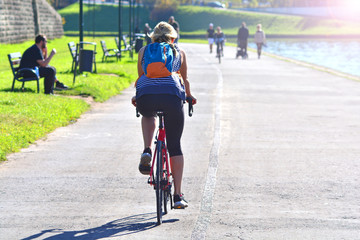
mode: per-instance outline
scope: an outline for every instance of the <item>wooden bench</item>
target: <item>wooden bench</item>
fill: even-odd
[[[106,61],[108,57],[116,57],[117,61],[120,57],[121,59],[121,52],[117,49],[108,49],[106,46],[106,45],[105,41],[102,40],[101,42],[100,40],[103,52],[102,62]]]
[[[38,71],[38,70],[30,68],[23,68],[21,69],[19,68],[22,55],[18,52],[14,53],[12,53],[8,54],[8,57],[12,72],[14,77],[13,80],[11,91],[15,91],[14,90],[15,81],[19,81],[22,82],[22,89],[24,92],[24,88],[25,82],[32,81],[37,81],[37,92],[38,94],[40,90],[39,85],[39,81],[40,77]]]

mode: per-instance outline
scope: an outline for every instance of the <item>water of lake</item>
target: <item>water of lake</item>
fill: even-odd
[[[267,46],[263,49],[264,51],[289,58],[306,62],[333,69],[341,72],[346,73],[360,77],[360,41],[352,39],[350,40],[324,40],[314,39],[310,40],[296,39],[267,39]],[[256,48],[255,43],[249,43],[249,47]]]

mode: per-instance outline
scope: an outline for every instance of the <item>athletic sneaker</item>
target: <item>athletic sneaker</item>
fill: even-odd
[[[58,81],[55,83],[55,89],[58,90],[67,90],[68,88],[68,86],[67,86],[62,83]]]
[[[188,203],[187,202],[184,198],[184,195],[182,194],[180,195],[174,195],[174,208],[177,209],[183,209],[187,207],[188,207]]]
[[[145,148],[141,156],[139,167],[139,171],[143,174],[145,175],[149,175],[151,170],[151,149],[149,148]]]

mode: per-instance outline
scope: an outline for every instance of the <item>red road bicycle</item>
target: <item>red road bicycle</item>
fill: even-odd
[[[168,204],[170,201],[170,208],[173,209],[173,203],[171,191],[173,182],[172,177],[169,161],[169,155],[167,150],[166,141],[166,133],[164,125],[164,113],[161,111],[157,111],[156,114],[158,117],[158,131],[155,138],[155,149],[149,178],[148,183],[153,186],[156,194],[156,198],[157,220],[158,225],[162,224],[162,216],[168,213]],[[186,101],[189,103],[189,109],[188,113],[191,118],[193,112],[192,99],[188,97]],[[137,118],[141,115],[137,112]]]
[[[217,47],[217,51],[216,49],[217,54],[216,56],[218,59],[219,63],[221,63],[221,57],[223,57],[224,56],[223,51],[224,44],[224,40],[220,41],[219,39],[216,43]]]

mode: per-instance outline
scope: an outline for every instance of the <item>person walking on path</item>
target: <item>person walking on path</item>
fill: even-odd
[[[257,30],[254,37],[255,41],[255,42],[257,46],[258,59],[260,59],[262,48],[262,46],[266,43],[266,39],[264,31],[262,29],[261,23],[257,25]]]
[[[213,27],[213,23],[210,23],[209,25],[209,29],[207,31],[207,35],[210,51],[210,53],[212,53],[213,45],[214,41],[215,31]]]
[[[181,189],[184,161],[180,140],[181,138],[184,126],[184,113],[183,104],[187,96],[191,98],[193,104],[196,104],[196,98],[192,96],[190,89],[190,84],[187,75],[187,64],[185,52],[179,48],[174,42],[178,35],[173,27],[169,24],[165,22],[159,22],[150,35],[153,43],[140,49],[138,57],[138,79],[136,83],[136,95],[132,99],[132,103],[142,115],[142,120],[141,120],[144,144],[144,150],[140,158],[139,171],[143,174],[147,175],[150,173],[152,156],[151,147],[154,132],[156,124],[155,120],[156,112],[161,109],[165,115],[164,121],[166,132],[167,145],[170,158],[171,169],[174,181],[174,208],[184,208],[188,206],[182,194]],[[159,67],[161,64],[156,57],[159,53],[167,59],[167,64]]]
[[[237,40],[238,48],[240,48],[240,50],[242,53],[243,51],[246,57],[247,55],[247,47],[248,43],[249,31],[247,27],[245,22],[242,22],[242,26],[240,27],[238,31]]]
[[[169,19],[168,23],[174,28],[177,34],[177,38],[175,39],[174,43],[178,43],[178,41],[180,37],[179,33],[180,31],[180,26],[178,22],[176,21],[175,20],[174,16],[171,16]]]

